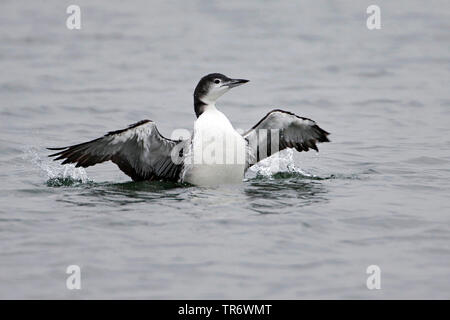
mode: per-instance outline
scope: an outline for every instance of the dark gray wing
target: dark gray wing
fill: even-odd
[[[177,147],[185,142],[181,140],[171,140],[164,137],[160,134],[154,122],[150,120],[144,120],[131,125],[126,129],[110,132],[100,138],[87,142],[71,146],[60,148],[47,148],[50,150],[62,150],[48,156],[53,157],[58,157],[53,160],[64,160],[61,164],[75,163],[77,167],[87,167],[110,160],[117,165],[121,170],[135,181],[165,179],[163,180],[177,181],[180,175],[182,168],[182,162],[178,161],[182,155],[182,148]]]
[[[298,151],[308,151],[310,148],[318,151],[316,143],[321,142],[330,142],[327,137],[329,133],[322,129],[311,119],[300,117],[290,112],[277,109],[271,111],[251,129],[242,135],[248,142],[248,146],[246,164],[247,168],[279,151],[289,148],[294,148]]]

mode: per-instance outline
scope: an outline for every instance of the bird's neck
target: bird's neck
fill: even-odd
[[[215,103],[216,102],[205,102],[201,100],[198,98],[194,98],[194,108],[197,118],[204,112],[208,110],[216,110]]]

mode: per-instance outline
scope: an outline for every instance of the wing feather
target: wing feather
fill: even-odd
[[[53,160],[64,160],[62,164],[74,163],[78,167],[87,167],[107,161],[111,161],[117,165],[121,170],[135,181],[163,179],[173,181],[178,181],[182,168],[182,163],[173,163],[171,155],[172,149],[180,143],[186,141],[167,139],[160,134],[154,122],[150,120],[142,120],[124,129],[108,132],[105,136],[86,142],[66,147],[58,148],[47,148],[50,150],[59,151],[48,156],[57,158]]]
[[[329,142],[328,137],[329,133],[318,126],[314,120],[298,116],[293,113],[278,109],[271,111],[252,128],[243,135],[248,142],[247,163],[247,168],[279,151],[289,148],[294,148],[299,152],[311,149],[318,151],[317,143],[325,142]]]

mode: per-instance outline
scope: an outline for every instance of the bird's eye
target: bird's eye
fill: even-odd
[[[219,79],[215,79],[214,82],[214,83],[219,84],[220,82],[220,80]]]

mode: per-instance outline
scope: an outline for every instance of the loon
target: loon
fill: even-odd
[[[60,148],[47,148],[58,152],[48,155],[56,160],[64,160],[62,164],[74,163],[76,167],[88,167],[107,161],[112,161],[127,175],[134,181],[159,180],[186,183],[203,186],[242,182],[246,170],[258,162],[286,148],[294,148],[299,152],[311,149],[318,151],[317,142],[329,142],[329,133],[318,126],[315,121],[284,110],[276,109],[272,110],[250,129],[242,134],[235,130],[229,120],[216,106],[216,101],[226,92],[249,81],[244,79],[232,79],[220,73],[212,73],[201,78],[194,91],[194,109],[197,119],[194,124],[194,131],[190,138],[168,139],[161,135],[153,121],[149,120],[142,120],[122,130],[112,131],[101,137],[91,141]]]

